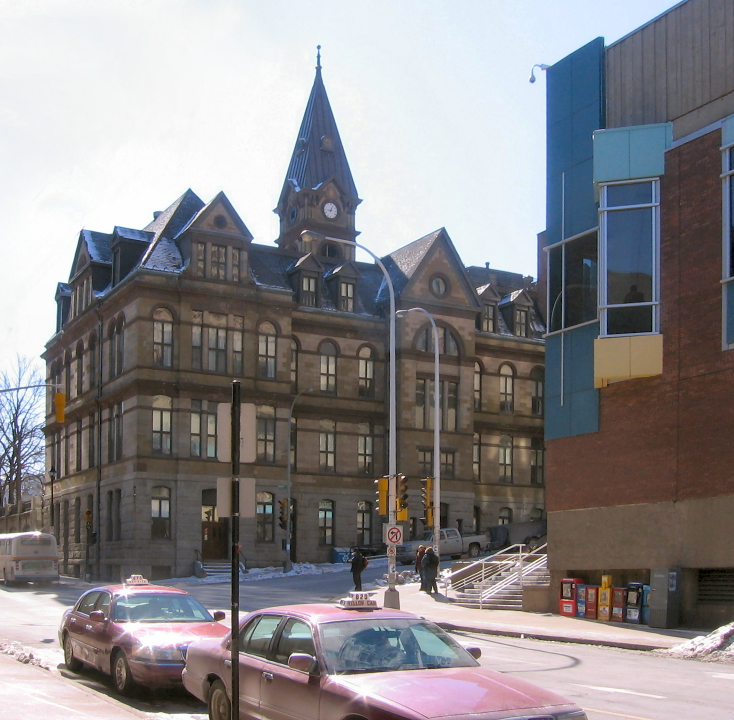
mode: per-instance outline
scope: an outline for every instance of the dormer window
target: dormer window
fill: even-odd
[[[480,319],[480,330],[484,332],[495,332],[496,324],[496,305],[493,303],[486,303],[483,307]]]
[[[195,249],[195,272],[198,277],[205,277],[205,243],[195,243],[194,247]]]
[[[354,312],[354,298],[355,286],[354,282],[344,281],[339,282],[339,310],[345,312]]]
[[[303,273],[301,277],[299,299],[300,305],[308,307],[317,307],[317,279],[315,275]]]
[[[214,244],[210,245],[210,257],[211,269],[210,274],[213,279],[226,280],[226,246]]]
[[[514,316],[515,335],[522,337],[527,337],[528,331],[528,311],[525,309],[516,309]]]

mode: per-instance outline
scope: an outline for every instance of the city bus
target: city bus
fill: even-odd
[[[19,582],[35,582],[41,584],[46,584],[59,579],[57,542],[53,535],[39,532],[18,532],[16,533],[0,534],[0,572],[5,585],[9,586]]]

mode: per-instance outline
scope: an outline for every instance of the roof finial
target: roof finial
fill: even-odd
[[[318,72],[319,70],[320,72],[321,68],[320,51],[321,47],[320,45],[317,45],[317,64],[316,68]]]

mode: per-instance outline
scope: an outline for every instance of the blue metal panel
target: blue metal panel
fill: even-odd
[[[547,399],[545,410],[545,440],[551,440],[571,436],[571,405],[566,401],[563,406],[560,405],[559,398]]]
[[[545,347],[545,361],[546,365],[545,382],[545,394],[547,398],[559,398],[561,393],[560,373],[562,340],[560,335],[556,335],[551,337],[546,338]]]
[[[585,162],[577,164],[568,170],[566,174],[566,190],[565,237],[572,237],[597,226],[598,222],[598,211],[594,196],[593,173],[593,162],[590,156]]]
[[[654,125],[630,129],[630,178],[649,177],[661,177],[665,171],[665,163],[664,156],[665,152],[670,146],[672,142],[672,122],[660,125]]]
[[[568,333],[566,339],[567,351],[566,365],[573,370],[568,374],[567,391],[573,392],[584,391],[594,388],[594,340],[599,336],[599,327],[597,323],[581,327]]]

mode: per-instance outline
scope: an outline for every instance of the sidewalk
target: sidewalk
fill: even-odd
[[[417,583],[398,587],[401,609],[424,617],[447,629],[479,633],[608,646],[637,650],[667,649],[692,638],[708,634],[706,630],[657,629],[641,625],[591,620],[510,610],[482,610],[464,607],[450,603],[442,593],[430,596],[419,591]],[[377,595],[378,602],[382,603],[384,593],[380,591]]]

